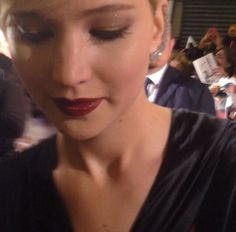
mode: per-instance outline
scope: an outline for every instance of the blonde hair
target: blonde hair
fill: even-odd
[[[59,2],[58,0],[33,0],[35,1],[27,0],[0,0],[0,27],[4,29],[5,26],[7,21],[7,18],[12,9],[21,11],[22,9],[33,10],[40,10],[51,9],[57,6],[66,2],[68,0],[63,0]],[[148,0],[151,6],[152,11],[155,12],[155,8],[156,10],[158,0]]]
[[[58,0],[36,0],[32,1],[26,0],[0,0],[0,25],[3,30],[6,25],[8,15],[10,14],[13,9],[17,11],[25,10],[26,9],[30,11],[31,10],[49,10],[67,1],[65,0],[59,2],[61,3],[58,3]]]
[[[155,10],[156,9],[157,1],[158,0],[149,0],[150,3],[153,10]]]

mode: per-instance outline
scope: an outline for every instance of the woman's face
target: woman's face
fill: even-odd
[[[225,70],[231,65],[228,63],[226,54],[224,49],[219,50],[216,54],[216,59],[217,65],[221,67]]]
[[[66,134],[78,139],[86,139],[97,135],[114,123],[118,124],[142,107],[140,103],[144,97],[143,86],[144,79],[148,65],[149,54],[156,49],[160,40],[163,27],[161,10],[154,20],[148,0],[64,0],[57,4],[37,10],[32,7],[29,11],[23,4],[18,4],[20,8],[13,8],[9,17],[6,32],[12,56],[26,86],[31,95],[53,123]],[[30,0],[34,2],[39,0]]]
[[[235,38],[236,36],[236,24],[234,24],[230,26],[228,30],[228,35],[231,37]]]

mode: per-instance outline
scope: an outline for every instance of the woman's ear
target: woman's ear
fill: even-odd
[[[165,41],[166,41],[168,36],[170,32],[169,18],[168,13],[168,0],[159,0],[157,4],[156,8],[154,11],[154,20],[153,33],[152,44],[150,53],[151,53],[158,50],[159,52],[163,52],[161,51],[164,50],[165,45]]]

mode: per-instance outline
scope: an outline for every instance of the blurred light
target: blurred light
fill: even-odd
[[[1,29],[0,31],[0,52],[4,54],[9,57],[10,57],[10,55],[8,47],[8,43],[7,43],[4,35]]]

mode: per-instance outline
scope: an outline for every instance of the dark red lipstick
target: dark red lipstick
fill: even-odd
[[[84,98],[76,99],[72,100],[64,98],[53,98],[53,100],[58,108],[65,114],[69,116],[76,117],[81,117],[87,115],[99,106],[102,100],[101,98]]]

